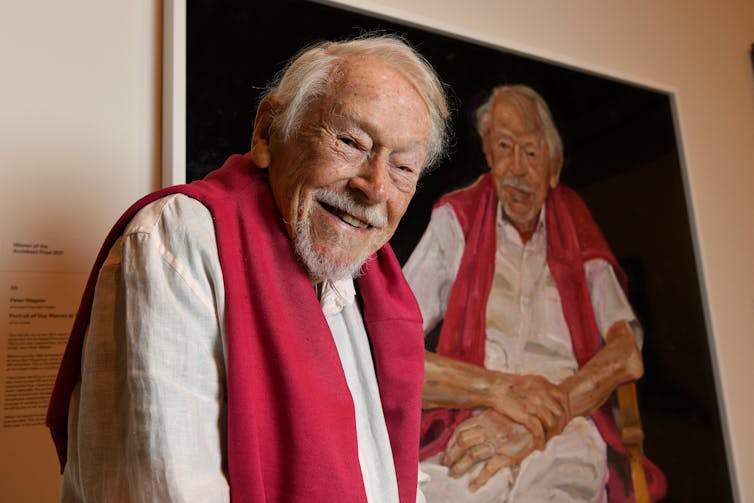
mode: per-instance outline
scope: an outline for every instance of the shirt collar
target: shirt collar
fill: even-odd
[[[320,304],[324,314],[328,316],[334,315],[340,313],[342,309],[353,304],[355,300],[355,289],[353,280],[348,277],[337,280],[326,280],[316,286],[319,293]]]

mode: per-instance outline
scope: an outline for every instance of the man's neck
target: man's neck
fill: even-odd
[[[514,221],[507,216],[501,205],[499,210],[502,214],[502,218],[510,224],[517,232],[520,237],[522,244],[526,245],[531,239],[535,233],[543,217],[544,208],[541,208],[537,215],[537,217],[533,220],[524,224]]]

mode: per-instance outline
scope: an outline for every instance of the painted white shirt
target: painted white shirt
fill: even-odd
[[[514,226],[504,218],[498,204],[496,227],[497,244],[493,282],[486,308],[485,368],[519,374],[538,374],[557,384],[577,371],[578,365],[573,350],[558,291],[546,261],[546,233],[542,209],[536,231],[525,245]],[[472,478],[450,479],[438,456],[422,463],[420,468],[433,478],[423,488],[428,501],[536,501],[554,498],[558,501],[584,501],[583,494],[594,494],[594,500],[604,497],[603,486],[607,475],[604,442],[590,419],[576,418],[562,434],[552,439],[543,451],[533,453],[521,465],[516,478],[509,470],[503,470],[472,497],[465,487]],[[462,229],[450,204],[435,208],[426,231],[404,268],[404,273],[418,300],[424,319],[425,333],[433,329],[444,317],[451,289],[459,268],[465,245]],[[601,259],[587,261],[584,267],[591,299],[600,332],[604,335],[614,322],[628,319],[641,344],[641,329],[609,263]],[[566,463],[562,458],[566,450],[568,459]],[[567,494],[583,495],[573,499]]]
[[[109,253],[99,275],[90,325],[86,334],[82,362],[82,381],[74,389],[69,416],[69,447],[61,494],[61,501],[145,501],[228,502],[229,491],[224,462],[226,430],[225,329],[224,289],[211,214],[202,204],[184,195],[171,195],[146,206],[134,218]],[[354,402],[359,460],[369,503],[398,502],[396,475],[365,328],[354,298],[353,280],[335,281],[322,286],[321,304],[335,342]],[[416,501],[424,501],[420,491]]]

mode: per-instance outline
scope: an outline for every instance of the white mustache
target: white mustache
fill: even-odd
[[[518,178],[512,177],[504,179],[499,183],[503,187],[508,187],[528,193],[536,192],[525,183]]]
[[[315,200],[333,207],[356,218],[375,228],[387,227],[388,220],[383,208],[376,206],[365,205],[355,200],[350,194],[337,191],[330,188],[323,188],[315,190],[312,195]]]

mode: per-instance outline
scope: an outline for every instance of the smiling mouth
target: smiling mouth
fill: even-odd
[[[332,214],[336,216],[342,221],[348,224],[353,227],[361,229],[367,229],[371,227],[371,225],[338,208],[327,204],[319,200],[319,204],[327,211]]]

